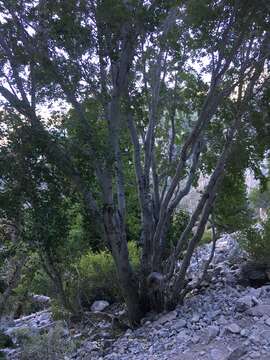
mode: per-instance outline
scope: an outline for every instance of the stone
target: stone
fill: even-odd
[[[212,325],[208,327],[206,331],[206,337],[205,335],[206,341],[207,344],[211,342],[213,339],[217,337],[220,331],[220,328],[219,327],[215,325]]]
[[[246,296],[239,298],[236,303],[235,309],[239,312],[243,312],[249,309],[255,305],[258,304],[258,300],[254,297],[250,295],[246,295]]]
[[[265,330],[261,333],[261,337],[265,340],[266,340],[269,345],[270,341],[270,330]]]
[[[257,351],[254,351],[249,354],[250,358],[255,359],[259,359],[261,357],[261,353]]]
[[[238,360],[247,353],[247,348],[244,346],[240,346],[238,347],[231,352],[226,359],[227,360]]]
[[[173,311],[166,313],[167,314],[161,316],[159,319],[154,322],[153,323],[154,326],[159,325],[164,325],[164,324],[173,320],[177,318],[178,314],[177,311]]]
[[[91,307],[91,311],[94,312],[102,312],[104,310],[110,305],[109,302],[102,300],[97,300],[96,302],[95,300]]]
[[[210,350],[210,359],[213,360],[226,360],[227,356],[224,352],[223,350],[214,348]]]
[[[196,323],[197,322],[201,319],[200,318],[199,314],[196,313],[192,316],[191,321],[192,323]]]
[[[248,310],[248,314],[255,317],[256,316],[263,316],[265,315],[270,317],[270,304],[260,304]]]
[[[226,328],[228,331],[234,334],[239,334],[241,332],[241,328],[235,323],[233,323],[229,325]]]
[[[246,329],[242,329],[240,332],[240,335],[243,337],[247,337],[248,336],[247,331]]]
[[[270,318],[268,318],[265,320],[265,324],[269,326],[270,326]]]
[[[180,329],[186,327],[187,324],[186,320],[182,319],[179,319],[174,326],[176,330],[177,329]]]
[[[191,341],[194,345],[195,344],[199,343],[200,339],[200,337],[196,335],[193,335],[191,339]]]

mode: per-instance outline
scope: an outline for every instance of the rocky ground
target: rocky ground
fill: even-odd
[[[183,306],[179,306],[175,311],[157,316],[150,316],[143,321],[143,325],[135,330],[115,330],[112,318],[109,314],[111,310],[115,315],[115,309],[110,309],[107,314],[98,313],[89,315],[81,325],[66,334],[72,339],[80,339],[80,347],[66,359],[87,360],[130,360],[134,359],[139,360],[169,359],[174,360],[228,360],[249,359],[270,360],[270,284],[255,288],[239,285],[240,267],[245,260],[245,255],[240,250],[235,240],[229,236],[225,236],[218,241],[213,264],[209,272],[209,282],[205,282],[199,292],[187,298]],[[51,326],[52,322],[49,311],[45,311],[27,319],[17,320],[16,327],[21,326],[42,327]],[[210,254],[211,246],[206,245],[198,249],[191,268],[193,274],[198,272]],[[12,359],[19,358],[14,351],[8,358]],[[13,332],[11,327],[8,332]]]

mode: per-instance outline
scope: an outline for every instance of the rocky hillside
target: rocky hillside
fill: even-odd
[[[76,342],[76,347],[62,359],[93,360],[152,360],[157,359],[164,360],[168,359],[177,360],[226,360],[251,359],[270,360],[270,283],[257,288],[241,285],[241,268],[246,261],[244,253],[240,250],[236,241],[231,236],[225,236],[217,242],[217,247],[213,262],[208,272],[208,277],[199,290],[195,290],[186,300],[183,306],[179,306],[176,310],[159,316],[151,314],[143,320],[141,328],[133,330],[125,328],[115,321],[125,312],[120,308],[113,306],[107,308],[102,312],[88,313],[82,323],[64,331],[62,335],[69,343]],[[32,331],[49,331],[55,325],[52,321],[50,311],[44,311],[18,320],[11,326],[4,331],[11,335],[18,328],[28,328]],[[211,251],[211,245],[206,245],[199,248],[192,264],[192,274],[196,274],[198,269],[203,266]],[[20,359],[20,349],[10,350],[5,349],[9,360]],[[191,282],[197,283],[195,277]]]

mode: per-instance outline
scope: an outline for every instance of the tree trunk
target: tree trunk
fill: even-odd
[[[104,214],[105,234],[108,242],[111,248],[111,250],[116,266],[119,282],[123,296],[127,306],[128,315],[130,323],[133,326],[139,325],[141,319],[144,314],[140,301],[138,279],[136,279],[134,272],[129,261],[129,257],[127,243],[124,232],[121,226],[121,219],[120,215],[116,213],[112,207],[106,206],[104,209]]]

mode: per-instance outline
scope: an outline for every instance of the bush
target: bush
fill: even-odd
[[[84,306],[88,306],[92,304],[92,302],[98,299],[106,300],[110,302],[113,302],[122,300],[122,295],[120,290],[114,261],[109,251],[103,251],[96,253],[91,251],[81,257],[76,267],[78,271],[79,281],[78,288],[73,290],[75,292],[79,291],[81,303]],[[140,259],[140,255],[139,250],[135,242],[129,242],[128,245],[130,257],[132,265],[136,271],[138,267]]]
[[[30,332],[27,332],[27,329],[23,329],[17,330],[15,335],[21,347],[21,360],[27,360],[31,359],[40,360],[52,360],[56,359],[63,360],[69,358],[68,356],[74,351],[76,345],[67,335],[65,329],[60,322],[55,324],[54,328],[50,329],[48,333],[38,334],[34,334]]]
[[[261,263],[270,263],[270,218],[264,223],[263,223],[261,227],[257,226],[257,227],[253,226],[248,228],[240,233],[239,237],[239,241],[241,245],[248,253],[252,259]]]
[[[212,230],[210,229],[206,229],[208,230],[205,230],[201,240],[200,239],[200,243],[199,244],[201,245],[211,243],[213,238]]]
[[[182,209],[181,209],[176,213],[174,215],[172,221],[169,228],[167,236],[168,251],[168,253],[171,248],[171,247],[176,245],[181,235],[188,223],[190,219],[190,215],[189,214],[186,210]]]

